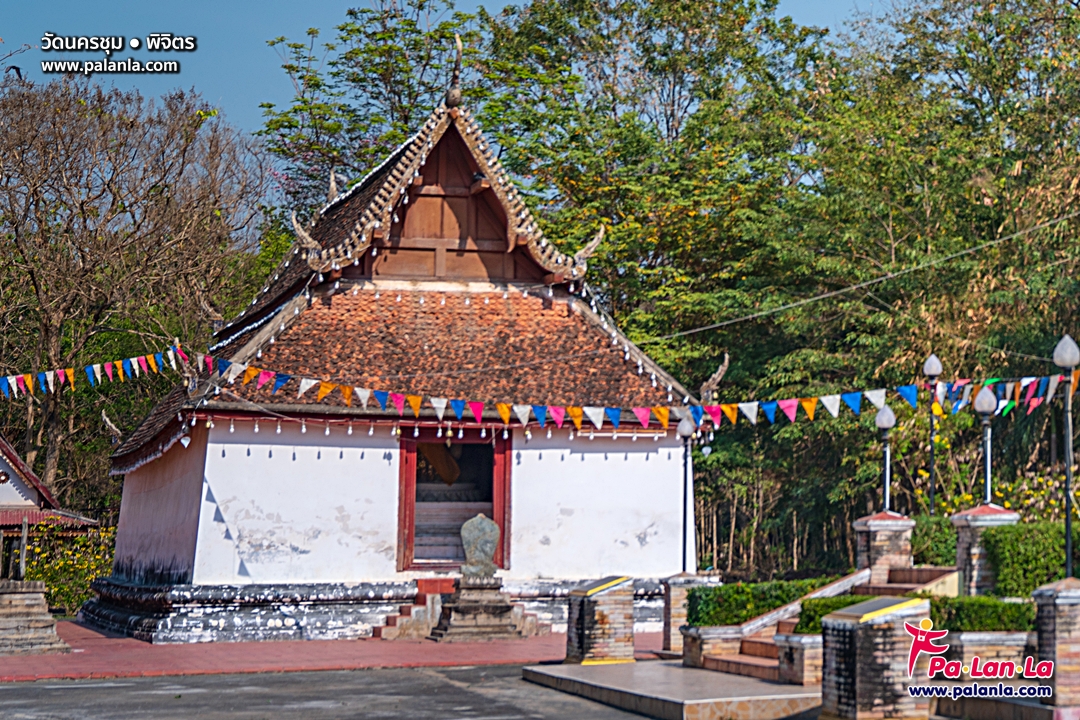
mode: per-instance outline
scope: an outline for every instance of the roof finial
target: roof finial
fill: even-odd
[[[327,202],[329,203],[334,201],[337,197],[338,191],[334,170],[331,168],[329,176],[329,186]]]
[[[460,85],[460,79],[463,50],[463,45],[459,34],[455,33],[456,53],[455,63],[450,86],[446,94],[445,103],[448,108],[453,108],[461,105],[462,95]]]

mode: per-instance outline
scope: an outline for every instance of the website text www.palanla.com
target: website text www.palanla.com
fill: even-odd
[[[150,61],[142,62],[133,58],[129,58],[121,60],[71,60],[41,61],[41,69],[43,73],[71,73],[87,75],[102,73],[180,73],[180,65],[179,61]]]
[[[955,700],[968,697],[983,698],[1044,698],[1053,696],[1053,687],[1043,685],[1012,685],[999,682],[987,684],[974,683],[968,684],[943,684],[909,685],[908,690],[910,697],[923,698],[947,698]]]
[[[128,38],[121,36],[75,36],[63,37],[47,31],[42,39],[41,51],[46,52],[56,51],[73,52],[104,52],[104,58],[81,60],[53,60],[41,61],[41,69],[44,74],[63,73],[90,75],[102,73],[180,73],[180,62],[175,60],[139,60],[134,58],[114,59],[111,54],[126,49],[137,50],[143,47],[150,52],[192,52],[198,48],[197,39],[193,36],[175,36],[170,33],[151,33],[144,39],[136,37]]]

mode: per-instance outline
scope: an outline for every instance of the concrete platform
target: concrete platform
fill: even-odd
[[[683,667],[680,661],[647,661],[630,664],[583,666],[570,664],[523,667],[523,679],[661,720],[777,720],[793,718],[804,720],[817,717],[821,704],[820,688],[780,684],[749,677]]]
[[[960,698],[956,700],[942,698],[935,701],[937,707],[932,707],[933,716],[942,720],[946,718],[961,720],[1080,720],[1080,707],[1044,705],[1037,699],[1019,698]]]

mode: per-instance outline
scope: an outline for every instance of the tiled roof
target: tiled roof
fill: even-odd
[[[262,356],[256,359],[254,347],[248,348],[247,364],[297,377],[275,395],[237,381],[229,390],[246,399],[268,405],[299,405],[346,406],[338,392],[317,403],[315,389],[297,399],[298,378],[302,376],[360,387],[428,396],[513,403],[569,405],[646,406],[670,404],[667,386],[673,384],[680,401],[685,390],[634,347],[629,361],[624,358],[630,345],[620,334],[612,344],[612,329],[591,313],[585,303],[563,292],[532,291],[526,297],[521,289],[489,287],[488,292],[445,284],[440,290],[365,284],[356,293],[346,284],[335,295],[315,300],[276,335],[274,343],[262,342]],[[641,374],[638,370],[637,358],[643,359]]]
[[[159,455],[181,435],[177,413],[184,407],[188,400],[188,395],[184,386],[177,386],[158,403],[151,412],[121,444],[112,455],[112,474],[118,474],[130,471]]]
[[[4,438],[0,435],[0,453],[20,477],[24,481],[29,484],[40,493],[44,505],[50,508],[59,508],[58,504],[48,489],[25,463],[16,451]]]
[[[424,164],[427,155],[451,126],[457,130],[506,211],[517,240],[537,264],[553,276],[569,280],[582,278],[585,274],[587,253],[571,256],[561,252],[547,240],[481,131],[477,122],[465,108],[448,109],[441,105],[434,110],[421,129],[358,184],[323,208],[305,231],[319,248],[307,249],[297,246],[286,256],[252,304],[216,334],[219,341],[234,335],[246,325],[256,320],[282,299],[292,295],[315,274],[351,263],[371,246],[373,227],[389,228],[391,215],[414,176]]]
[[[50,509],[42,510],[35,508],[0,508],[0,529],[6,531],[21,528],[24,516],[27,520],[29,526],[46,522],[53,524],[84,526],[96,524],[94,520],[60,513]]]

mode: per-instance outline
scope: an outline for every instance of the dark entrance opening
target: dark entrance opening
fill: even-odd
[[[462,524],[479,513],[493,518],[493,482],[495,466],[495,449],[491,443],[453,443],[448,446],[445,442],[416,442],[415,525],[413,556],[415,560],[464,562],[465,556],[460,534]]]

